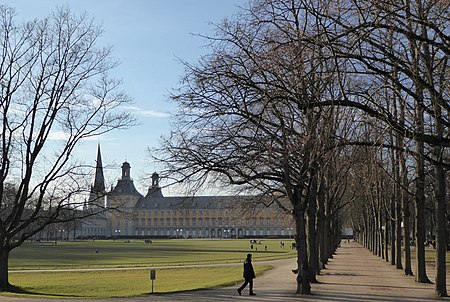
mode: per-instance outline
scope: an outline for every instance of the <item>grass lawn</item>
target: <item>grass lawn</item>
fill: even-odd
[[[48,297],[89,298],[126,297],[148,295],[151,291],[151,281],[149,277],[149,270],[138,269],[132,270],[98,271],[81,272],[33,273],[16,273],[10,274],[10,281],[26,293],[19,296]],[[154,283],[154,293],[162,293],[191,290],[235,284],[242,281],[242,266],[222,266],[220,267],[184,268],[176,269],[160,269],[156,271],[156,279]],[[257,275],[270,268],[270,266],[256,264],[254,267]],[[18,294],[2,293],[8,296],[15,296]]]
[[[435,266],[435,261],[436,251],[433,249],[426,248],[425,251],[425,258],[427,265]],[[411,259],[414,260],[416,259],[416,252],[415,247],[411,247]],[[446,254],[446,261],[447,265],[450,265],[450,251],[447,251]]]
[[[427,249],[425,251],[425,255],[426,261],[427,263],[433,265],[434,267],[435,261],[435,250]],[[450,263],[450,251],[447,251],[446,254],[446,262],[448,266]],[[415,252],[414,254],[414,260],[415,258]]]
[[[56,246],[51,242],[40,242],[26,243],[11,252],[9,265],[10,270],[33,269],[97,268],[112,267],[167,266],[178,265],[231,263],[242,262],[247,253],[252,253],[255,262],[265,260],[289,258],[296,256],[296,251],[290,249],[291,240],[284,240],[285,248],[280,248],[280,240],[261,240],[261,244],[254,245],[252,251],[248,240],[189,240],[155,240],[150,244],[145,244],[143,240],[134,240],[129,243],[124,240],[107,240],[64,242],[58,242]],[[267,245],[267,251],[264,250]]]
[[[10,272],[10,283],[21,290],[20,296],[48,297],[100,298],[138,296],[150,294],[151,286],[149,268],[143,269],[138,267],[157,267],[204,264],[242,263],[248,253],[253,253],[254,265],[257,275],[269,269],[270,265],[258,264],[258,261],[296,257],[296,251],[290,249],[291,240],[284,240],[285,248],[280,247],[280,240],[261,240],[261,244],[256,244],[251,248],[248,240],[183,240],[155,240],[150,244],[145,244],[143,240],[134,240],[130,242],[123,240],[110,241],[104,240],[68,242],[58,242],[56,246],[51,242],[28,242],[13,251],[10,256],[10,271],[19,270],[50,270],[88,268],[125,268],[118,270],[31,272]],[[234,284],[242,280],[242,265],[234,266],[165,268],[157,269],[154,292],[160,293],[200,289]],[[11,293],[0,293],[4,295],[19,295]]]

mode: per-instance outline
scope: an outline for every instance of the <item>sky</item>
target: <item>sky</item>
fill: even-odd
[[[207,53],[207,42],[197,34],[214,34],[214,25],[238,12],[241,6],[246,5],[247,0],[71,0],[0,0],[0,4],[6,4],[14,8],[18,14],[17,21],[27,21],[48,16],[57,6],[66,6],[75,14],[86,12],[95,19],[96,23],[101,25],[105,32],[101,40],[102,46],[112,45],[114,58],[121,63],[110,75],[123,80],[122,88],[134,101],[133,106],[130,110],[140,124],[127,130],[111,132],[91,141],[84,141],[78,150],[76,156],[94,166],[97,152],[97,144],[100,143],[107,185],[114,185],[121,174],[121,164],[127,160],[131,166],[131,175],[138,190],[145,195],[149,184],[143,181],[144,175],[157,172],[157,166],[149,160],[147,149],[158,145],[160,137],[170,132],[170,116],[176,109],[173,104],[168,102],[170,92],[178,87],[184,68],[179,59],[193,63],[197,62],[202,54]],[[169,189],[165,195],[178,195]]]

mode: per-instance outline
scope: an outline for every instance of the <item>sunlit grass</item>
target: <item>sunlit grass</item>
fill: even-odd
[[[436,250],[427,248],[426,250],[425,248],[425,260],[428,266],[429,265],[434,266],[435,264]],[[416,252],[415,247],[411,247],[411,259],[414,260],[416,259]],[[447,265],[450,264],[450,251],[447,251],[446,254],[446,261]]]
[[[126,297],[147,295],[151,293],[151,283],[149,270],[138,269],[134,270],[96,271],[83,272],[32,273],[16,273],[10,274],[10,282],[26,293],[20,296],[49,297],[94,298]],[[154,293],[164,293],[216,287],[235,284],[242,280],[242,266],[222,266],[218,267],[184,268],[178,269],[158,269],[154,283]],[[267,265],[255,265],[255,270],[258,276],[271,267]],[[6,294],[11,297],[17,294]]]

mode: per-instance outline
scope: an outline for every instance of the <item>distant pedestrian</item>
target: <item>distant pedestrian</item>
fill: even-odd
[[[245,259],[244,264],[243,276],[245,281],[241,287],[237,289],[238,294],[241,295],[242,290],[249,284],[249,295],[254,296],[252,295],[256,295],[253,291],[253,280],[255,277],[255,273],[252,264],[252,254],[247,254],[247,258]]]

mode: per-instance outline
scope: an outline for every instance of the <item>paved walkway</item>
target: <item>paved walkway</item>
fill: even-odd
[[[406,301],[410,302],[429,301],[450,301],[450,298],[434,298],[434,288],[432,284],[416,284],[413,277],[406,277],[401,270],[397,270],[383,260],[373,255],[368,250],[353,242],[349,244],[344,242],[318,279],[320,283],[312,285],[313,295],[305,296],[295,294],[296,284],[295,277],[290,270],[295,267],[296,263],[295,259],[272,261],[276,268],[255,279],[255,288],[256,296],[248,296],[247,288],[243,291],[242,296],[238,295],[236,289],[239,285],[232,287],[168,294],[156,294],[146,297],[105,299],[95,300],[100,302],[149,301],[153,302],[184,301],[192,302],[245,301],[330,301],[345,302],[368,301],[372,302],[381,301]],[[53,302],[57,301],[86,302],[86,299],[47,299],[9,298],[0,296],[0,302],[8,301],[17,302],[21,301]],[[450,282],[449,277],[446,284]]]

